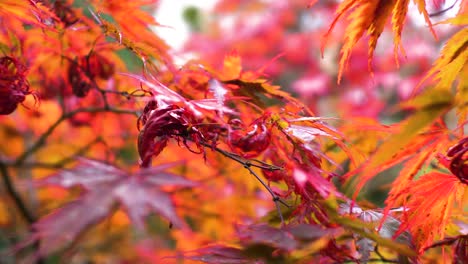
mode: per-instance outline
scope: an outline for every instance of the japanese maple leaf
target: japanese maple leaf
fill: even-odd
[[[135,79],[139,81],[143,84],[147,86],[151,92],[152,96],[152,100],[156,102],[158,106],[162,106],[162,107],[173,104],[179,104],[184,105],[194,113],[198,117],[200,117],[207,114],[207,111],[213,112],[220,111],[231,114],[235,113],[233,110],[226,106],[220,105],[220,101],[225,101],[218,95],[213,98],[204,99],[196,100],[188,100],[178,93],[157,80],[155,77],[151,81],[143,77],[138,75],[125,73],[121,73],[121,75],[127,76]],[[220,83],[213,79],[212,82],[217,82]],[[211,88],[216,89],[221,89],[219,88],[213,88],[211,85]]]
[[[0,15],[6,18],[11,17],[19,20],[27,24],[43,28],[47,28],[51,29],[51,25],[55,22],[60,20],[51,10],[42,3],[38,1],[25,1],[5,0],[0,2]]]
[[[403,214],[403,219],[401,227],[397,233],[401,233],[402,230],[409,229],[414,237],[415,243],[419,250],[423,250],[432,243],[435,238],[443,239],[445,234],[445,229],[451,218],[454,205],[462,205],[465,191],[466,192],[468,183],[466,179],[468,152],[468,137],[462,139],[448,150],[446,157],[441,154],[437,157],[442,165],[449,169],[452,174],[435,171],[423,175],[417,180],[413,182],[407,182],[406,188],[402,188],[398,193],[393,193],[389,205],[394,206],[394,200],[402,198],[404,206],[409,209]]]
[[[236,264],[242,264],[251,263],[252,260],[247,257],[242,250],[237,248],[233,247],[218,245],[214,245],[201,248],[191,252],[187,252],[184,254],[184,258],[201,262],[206,263],[213,263]],[[264,263],[259,261],[254,263]]]
[[[404,216],[400,229],[397,234],[405,229],[409,229],[413,235],[415,243],[418,249],[422,250],[431,244],[435,238],[443,239],[445,234],[445,228],[449,221],[453,210],[454,204],[462,204],[462,198],[466,189],[466,185],[464,184],[454,175],[436,172],[432,172],[422,176],[411,186],[405,192],[412,195],[408,200],[405,205],[409,210]]]
[[[264,66],[256,71],[243,71],[241,56],[235,51],[234,51],[224,57],[223,68],[218,72],[214,72],[215,76],[217,76],[222,83],[229,86],[237,96],[250,98],[255,104],[264,107],[266,106],[259,95],[260,93],[269,98],[275,98],[300,104],[298,101],[287,92],[280,90],[280,87],[269,83],[266,79],[262,78],[264,69]],[[224,91],[219,89],[218,89],[218,91]]]
[[[289,224],[280,228],[269,226],[265,224],[239,225],[236,227],[238,235],[242,244],[247,245],[263,244],[268,245],[276,249],[286,251],[288,252],[303,247],[302,243],[312,242],[322,238],[339,234],[342,231],[338,228],[325,228],[319,225],[302,223],[300,224]]]
[[[438,58],[434,63],[431,69],[427,73],[420,83],[421,85],[425,80],[432,79],[435,83],[437,88],[448,90],[452,87],[453,84],[458,78],[459,82],[457,91],[460,97],[465,96],[467,92],[462,87],[466,86],[467,80],[466,73],[468,70],[467,62],[468,58],[468,42],[467,38],[468,30],[466,27],[468,24],[468,16],[465,14],[461,14],[456,17],[447,20],[440,23],[462,26],[463,27],[449,39],[447,41],[442,49]],[[463,99],[459,101],[467,101]]]
[[[368,66],[371,71],[372,65],[372,59],[378,40],[384,29],[387,20],[391,17],[392,28],[394,33],[394,51],[397,64],[398,50],[404,51],[401,42],[401,35],[408,10],[409,0],[387,0],[383,1],[367,0],[346,0],[341,2],[336,11],[336,15],[328,31],[325,35],[322,45],[322,53],[326,44],[330,39],[331,33],[339,20],[344,18],[348,23],[346,28],[343,47],[341,49],[341,57],[339,65],[338,82],[340,82],[345,68],[346,68],[353,48],[363,36],[366,32],[369,36],[368,44],[369,48],[368,55]],[[435,33],[426,8],[426,4],[424,0],[414,0],[419,12],[424,16],[425,20],[435,37]]]
[[[380,237],[389,239],[396,238],[394,242],[412,247],[411,236],[407,231],[401,232],[395,237],[395,233],[399,230],[401,223],[398,219],[390,214],[390,211],[386,212],[380,209],[372,209],[364,210],[358,206],[345,203],[340,205],[339,213],[344,214],[351,214],[358,217],[361,220],[367,223],[376,223],[380,222],[379,226],[375,228]],[[356,245],[361,256],[359,260],[365,263],[369,260],[370,253],[374,251],[376,244],[375,242],[369,238],[356,235],[357,240]],[[399,208],[391,211],[397,211],[402,210]],[[403,256],[399,256],[400,260],[404,258]]]
[[[302,248],[308,243],[312,243],[325,237],[331,237],[341,232],[340,228],[323,228],[322,226],[302,223],[304,224],[290,224],[281,228],[272,227],[265,224],[237,225],[236,228],[241,247],[236,247],[221,245],[212,245],[192,251],[184,252],[184,258],[199,261],[205,263],[227,263],[232,264],[255,263],[261,264],[266,263],[273,263],[275,257],[279,256],[281,252],[290,252]],[[272,255],[269,250],[275,250]],[[320,247],[313,247],[318,251]],[[256,249],[263,248],[260,250]]]
[[[0,115],[7,115],[11,113],[16,109],[18,104],[24,102],[26,95],[31,94],[29,90],[29,85],[26,79],[26,74],[27,68],[14,57],[5,56],[0,58]]]
[[[402,224],[397,233],[401,233],[404,230],[409,229],[413,236],[417,247],[421,251],[432,243],[435,238],[443,239],[445,234],[445,227],[450,221],[453,211],[454,205],[462,205],[464,193],[468,182],[466,178],[468,150],[468,137],[462,139],[448,150],[446,156],[439,153],[436,157],[442,165],[453,174],[433,171],[423,175],[418,179],[413,181],[413,177],[429,156],[434,152],[435,146],[430,148],[422,154],[410,159],[407,166],[402,170],[402,174],[397,178],[386,202],[387,203],[386,214],[390,208],[401,204],[408,209],[403,213]]]
[[[142,169],[134,173],[130,173],[114,166],[93,160],[81,159],[79,164],[74,168],[60,171],[54,175],[42,179],[37,182],[39,186],[58,186],[67,188],[75,186],[79,186],[85,190],[78,198],[52,213],[44,217],[34,224],[35,232],[29,242],[39,240],[41,241],[38,255],[45,255],[60,248],[65,244],[73,240],[90,226],[99,222],[114,211],[116,204],[121,204],[131,220],[138,228],[144,228],[144,218],[152,212],[162,215],[177,227],[184,227],[182,220],[176,215],[172,201],[168,193],[164,192],[161,188],[168,186],[190,187],[196,184],[177,175],[163,171],[175,164],[168,164]]]

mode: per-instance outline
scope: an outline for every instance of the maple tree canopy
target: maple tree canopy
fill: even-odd
[[[468,263],[468,47],[468,0],[349,0],[339,1],[317,0],[271,1],[218,0],[209,9],[188,5],[182,15],[191,31],[186,42],[177,49],[167,44],[158,32],[161,27],[181,33],[158,20],[159,0],[53,0],[0,0],[0,220],[0,263],[439,263]]]

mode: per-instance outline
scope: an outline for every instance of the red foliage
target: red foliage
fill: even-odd
[[[189,7],[184,14],[193,31],[182,51],[172,50],[152,28],[161,26],[152,15],[160,3],[154,0],[117,1],[27,0],[0,0],[0,152],[0,173],[3,193],[0,197],[0,234],[0,253],[12,250],[10,255],[0,254],[1,262],[11,263],[33,261],[92,262],[159,263],[183,261],[189,263],[251,263],[436,262],[442,257],[465,264],[467,253],[468,146],[466,134],[468,85],[466,0],[443,11],[444,1],[377,1],[373,0],[315,1],[220,0],[210,12]],[[413,14],[421,13],[429,30],[421,30]],[[437,19],[454,14],[450,8],[461,10],[446,22]],[[445,43],[442,50],[432,36],[438,35]],[[36,105],[28,94],[41,99]]]
[[[91,225],[97,223],[107,216],[114,208],[114,204],[118,202],[122,205],[133,223],[140,228],[144,228],[144,219],[153,211],[160,214],[169,220],[176,226],[183,227],[184,223],[176,214],[171,200],[168,194],[161,189],[166,186],[193,187],[194,183],[179,176],[164,171],[175,164],[168,164],[140,170],[136,173],[130,174],[113,166],[90,160],[82,160],[80,164],[71,170],[64,170],[55,175],[48,176],[36,183],[41,186],[48,186],[52,185],[67,188],[80,185],[85,191],[79,198],[51,214],[44,217],[33,225],[35,232],[32,239],[38,239],[42,241],[39,255],[47,255],[63,246],[63,244],[75,239],[81,233],[85,231]]]
[[[29,84],[26,79],[26,74],[27,68],[15,58],[6,56],[0,58],[0,115],[7,115],[13,112],[16,108],[18,104],[24,101],[26,95],[30,94],[29,88]]]
[[[265,123],[266,117],[261,117],[250,124],[247,128],[243,125],[241,120],[235,119],[230,121],[232,127],[229,132],[228,137],[228,143],[233,152],[239,154],[245,158],[251,158],[258,157],[261,153],[267,149],[270,143],[271,139],[271,134],[270,130]]]

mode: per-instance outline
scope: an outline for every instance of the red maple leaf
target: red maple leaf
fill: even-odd
[[[58,186],[67,188],[79,185],[84,191],[77,199],[36,222],[33,227],[35,232],[26,243],[39,240],[41,241],[38,255],[46,255],[58,249],[72,241],[90,226],[99,222],[114,211],[116,203],[121,205],[133,223],[139,228],[144,228],[144,218],[152,212],[162,215],[177,227],[186,227],[181,219],[176,215],[171,197],[160,188],[169,186],[188,187],[195,186],[194,182],[185,179],[180,176],[164,171],[175,164],[166,164],[155,167],[142,169],[134,173],[130,173],[113,166],[97,161],[85,159],[81,159],[80,163],[74,168],[60,171],[56,174],[37,181],[38,186]]]

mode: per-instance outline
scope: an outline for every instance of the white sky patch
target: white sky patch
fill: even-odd
[[[160,0],[159,7],[154,15],[158,23],[167,27],[157,27],[153,30],[175,50],[179,51],[187,40],[190,34],[190,31],[188,26],[183,19],[183,13],[184,9],[191,6],[200,8],[202,12],[209,11],[218,0],[205,0],[201,1],[191,0]]]
[[[307,174],[302,170],[298,169],[295,169],[293,175],[294,178],[296,182],[297,183],[302,186],[307,182],[308,178]]]
[[[160,0],[159,7],[154,15],[159,23],[168,27],[157,27],[154,29],[156,33],[166,41],[171,47],[177,51],[181,49],[183,45],[187,40],[190,33],[188,25],[184,21],[182,15],[184,9],[191,6],[199,8],[202,12],[211,10],[214,6],[217,0],[205,0],[201,1],[193,0]],[[414,24],[423,27],[426,25],[424,18],[417,10],[417,8],[412,1],[409,7],[409,14],[410,18]],[[455,16],[460,8],[460,1],[457,1],[454,7],[448,10],[441,15],[435,18],[430,18],[435,22]],[[316,24],[321,22],[317,15],[317,17],[305,17],[308,23]],[[453,4],[453,1],[446,1],[440,9],[445,9],[449,7]],[[227,27],[233,22],[226,19],[225,23]]]
[[[451,0],[449,1],[445,1],[442,5],[440,10],[444,10],[450,7],[454,4],[454,1],[457,1],[453,7],[444,12],[440,15],[435,17],[431,17],[432,24],[452,17],[455,17],[460,9],[460,3],[463,1],[457,0]],[[416,26],[423,27],[427,26],[427,24],[423,15],[419,13],[418,8],[411,0],[408,10],[409,10],[408,14],[411,20]],[[434,11],[428,10],[428,13],[430,14]],[[425,7],[428,9],[429,5]]]

